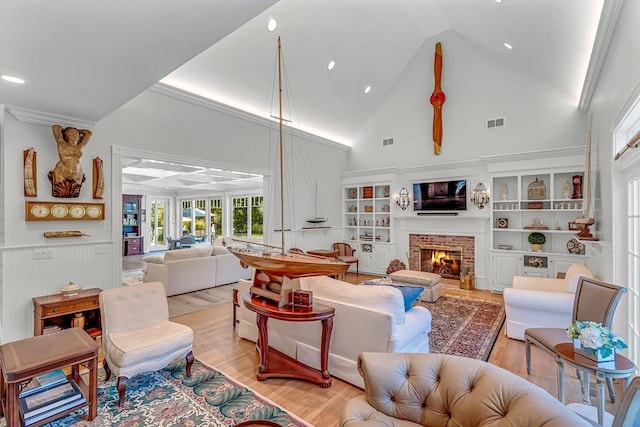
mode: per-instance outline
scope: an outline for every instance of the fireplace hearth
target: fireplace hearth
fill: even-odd
[[[443,278],[459,280],[460,276],[462,253],[463,248],[459,247],[435,245],[420,245],[420,270],[423,271],[438,274]]]
[[[409,257],[410,269],[434,273],[440,275],[443,279],[460,280],[460,274],[463,267],[467,267],[470,274],[474,274],[475,250],[474,241],[474,237],[470,236],[444,235],[424,234],[409,234]]]

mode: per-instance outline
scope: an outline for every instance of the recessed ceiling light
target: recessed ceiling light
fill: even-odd
[[[508,44],[510,43],[504,42],[503,44],[506,49],[507,47],[507,49],[511,50],[513,49],[512,45]]]
[[[4,80],[13,83],[22,84],[26,83],[24,82],[26,81],[18,77],[9,75],[1,75],[0,78]]]
[[[367,94],[371,91],[371,86],[366,86],[364,90],[364,93]]]
[[[502,3],[503,0],[495,0],[496,3]]]
[[[270,18],[268,22],[267,28],[269,32],[274,32],[277,27],[277,23],[276,19],[272,18]]]
[[[335,64],[336,64],[334,60],[332,60],[328,63],[327,68],[328,70],[332,70],[335,66]]]

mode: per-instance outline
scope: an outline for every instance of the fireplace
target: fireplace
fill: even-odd
[[[470,236],[452,235],[418,234],[409,233],[409,269],[435,273],[440,275],[444,279],[459,280],[462,267],[468,268],[470,274],[474,274],[475,270],[474,266],[475,260],[475,242],[474,237]]]
[[[420,261],[419,263],[421,271],[430,272],[440,275],[442,278],[459,280],[460,275],[462,255],[463,247],[436,245],[420,245]]]

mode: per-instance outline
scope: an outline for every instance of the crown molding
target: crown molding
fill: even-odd
[[[55,124],[62,124],[79,128],[94,128],[97,123],[77,118],[51,113],[42,112],[24,108],[12,106],[7,106],[7,109],[11,115],[19,121],[24,123],[48,126],[51,126]]]
[[[578,106],[580,110],[586,111],[589,107],[591,101],[604,63],[623,4],[623,0],[605,0],[598,27],[585,79]]]
[[[158,83],[149,88],[149,90],[156,93],[211,110],[268,128],[273,128],[274,121],[245,111],[211,99],[162,83]],[[323,145],[343,151],[349,151],[350,147],[346,145],[312,133],[289,126],[286,126],[287,132],[294,136],[300,137]]]

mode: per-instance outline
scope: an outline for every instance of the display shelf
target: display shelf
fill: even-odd
[[[123,195],[122,227],[123,243],[123,256],[143,254],[143,238],[141,234],[142,228],[142,215],[141,204],[142,196],[138,195]]]

